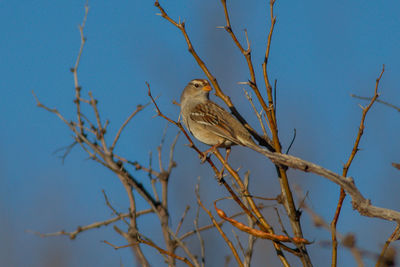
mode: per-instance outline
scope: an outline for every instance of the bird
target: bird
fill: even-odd
[[[231,146],[236,145],[246,146],[251,148],[258,147],[253,140],[251,135],[243,125],[229,112],[214,102],[210,100],[209,94],[212,89],[207,79],[193,79],[187,84],[182,93],[180,99],[180,113],[184,124],[188,131],[198,140],[203,143],[212,147],[203,153],[203,163],[208,153],[217,148],[227,148],[228,155]]]
[[[293,156],[272,151],[266,149],[258,146],[253,140],[251,135],[243,125],[230,113],[209,99],[209,94],[212,89],[209,82],[205,79],[194,79],[188,83],[181,94],[180,103],[180,113],[184,124],[192,135],[201,142],[213,147],[203,152],[202,163],[206,160],[207,154],[211,151],[221,147],[227,148],[227,153],[225,159],[226,163],[231,146],[235,145],[239,145],[247,147],[267,157],[274,163],[286,168],[290,167],[304,171],[311,171],[315,173],[329,178],[322,168],[312,163]],[[219,174],[222,176],[223,169]]]

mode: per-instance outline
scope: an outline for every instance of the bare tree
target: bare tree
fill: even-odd
[[[198,186],[193,189],[198,206],[194,218],[187,217],[189,206],[185,210],[174,231],[170,216],[178,214],[169,203],[169,182],[174,173],[175,166],[174,153],[179,134],[173,140],[169,149],[169,158],[164,160],[162,151],[165,147],[165,135],[157,149],[158,168],[147,166],[117,154],[115,150],[126,125],[141,111],[149,105],[155,108],[156,114],[175,126],[183,134],[189,145],[199,156],[204,155],[178,120],[164,114],[152,94],[151,81],[145,83],[149,98],[149,103],[137,106],[122,124],[113,138],[107,137],[109,122],[102,119],[98,104],[91,91],[86,98],[82,92],[78,77],[78,69],[86,40],[84,30],[89,7],[85,6],[85,16],[80,26],[81,44],[75,64],[71,70],[74,79],[76,120],[68,120],[59,111],[44,104],[35,96],[38,106],[58,116],[68,127],[73,134],[73,142],[71,147],[77,145],[87,153],[90,158],[113,172],[124,187],[129,200],[129,213],[121,213],[112,206],[104,192],[105,201],[114,214],[112,218],[81,227],[71,232],[62,231],[39,235],[44,236],[66,235],[73,239],[84,231],[122,221],[126,224],[125,230],[114,225],[115,231],[126,239],[127,244],[119,246],[106,240],[103,242],[117,249],[131,247],[137,262],[142,266],[151,266],[151,260],[142,250],[143,245],[152,247],[163,256],[168,266],[176,266],[178,261],[190,266],[206,266],[205,248],[209,241],[201,236],[204,231],[211,229],[220,235],[230,250],[230,254],[226,264],[233,258],[238,266],[250,266],[255,251],[255,242],[259,239],[265,239],[272,243],[276,256],[283,266],[297,266],[299,260],[303,266],[313,266],[313,261],[308,249],[314,242],[303,235],[301,215],[303,209],[309,214],[316,226],[325,228],[331,232],[331,259],[326,262],[337,267],[338,249],[339,243],[350,250],[359,266],[364,266],[363,257],[373,257],[376,261],[376,266],[389,266],[394,264],[394,254],[390,247],[391,243],[399,238],[399,230],[400,212],[372,205],[370,200],[365,198],[355,183],[353,178],[348,177],[348,171],[357,154],[365,126],[365,120],[370,109],[379,99],[379,85],[385,70],[384,65],[376,79],[373,97],[367,99],[369,104],[363,108],[358,132],[341,175],[319,165],[289,154],[283,151],[278,133],[279,126],[276,114],[276,81],[272,82],[268,72],[268,62],[277,17],[274,11],[275,0],[269,1],[270,23],[262,68],[263,82],[257,82],[251,51],[250,41],[245,31],[246,43],[242,44],[233,29],[226,0],[221,0],[226,25],[221,27],[227,32],[235,45],[242,55],[248,68],[248,81],[241,83],[247,86],[256,97],[253,101],[251,94],[246,92],[247,98],[253,109],[262,134],[258,133],[239,112],[230,98],[222,89],[215,77],[197,52],[185,27],[185,22],[171,17],[157,0],[154,4],[161,17],[170,24],[161,27],[175,27],[183,36],[189,52],[212,84],[218,97],[226,104],[232,113],[248,130],[260,145],[256,147],[248,147],[273,162],[281,191],[274,197],[253,195],[249,188],[250,178],[249,172],[243,174],[231,163],[224,158],[218,150],[212,152],[215,158],[207,157],[205,161],[216,177],[216,184],[222,185],[229,196],[222,199],[215,199],[213,207],[206,207],[202,201]],[[372,253],[358,248],[353,235],[342,235],[336,231],[342,205],[348,194],[354,209],[364,216],[395,222],[393,234],[389,237],[380,253]],[[338,185],[340,195],[336,210],[332,212],[333,220],[328,224],[305,203],[304,194],[300,192],[297,200],[288,178],[289,168],[305,172],[313,173]],[[153,235],[139,230],[138,217],[151,213],[155,214],[162,232],[164,244],[156,244]],[[276,208],[274,219],[268,218],[263,211],[267,206],[257,203],[259,199],[271,201],[278,207],[283,207],[284,214]],[[148,174],[151,191],[130,171],[131,166]],[[221,200],[230,201],[232,206],[239,207],[240,211],[233,214],[217,205]],[[180,230],[184,221],[194,221],[194,230],[182,234]],[[190,237],[198,237],[200,254],[184,240]],[[199,225],[199,217],[202,210],[210,218],[210,225]],[[234,232],[235,242],[222,227],[223,223]],[[82,113],[82,105],[90,106],[92,115]],[[138,206],[138,198],[147,202],[147,207]],[[247,240],[247,247],[241,242],[243,235]],[[237,217],[246,217],[247,221],[243,222]],[[261,106],[261,112],[255,106]]]

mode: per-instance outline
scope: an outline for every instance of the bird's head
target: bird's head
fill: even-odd
[[[181,96],[181,101],[195,98],[199,100],[208,100],[209,98],[209,93],[212,89],[208,80],[204,79],[195,79],[191,81],[190,81],[186,87],[185,88]]]

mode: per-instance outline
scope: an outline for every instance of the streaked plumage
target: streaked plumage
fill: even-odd
[[[231,114],[215,103],[209,100],[209,92],[211,89],[209,82],[204,79],[195,79],[190,82],[183,91],[181,97],[181,114],[186,127],[196,139],[210,146],[229,147],[236,144],[246,146],[255,144],[250,134],[238,120],[234,118]]]

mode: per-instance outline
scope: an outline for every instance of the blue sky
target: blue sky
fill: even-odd
[[[104,239],[123,245],[124,241],[109,227],[83,233],[74,242],[62,237],[42,239],[24,231],[54,232],[61,229],[72,230],[77,226],[107,219],[112,215],[104,203],[101,189],[105,190],[115,206],[122,211],[127,211],[127,201],[123,188],[113,174],[90,160],[79,148],[75,148],[63,164],[54,151],[71,143],[71,134],[65,125],[53,115],[36,107],[32,91],[48,106],[55,107],[69,119],[75,119],[73,78],[69,70],[74,64],[80,43],[78,27],[83,18],[85,1],[0,1],[0,57],[1,119],[3,126],[0,132],[0,235],[4,241],[0,252],[1,266],[100,266],[132,265],[133,259],[129,250],[114,250],[99,242]],[[351,98],[350,93],[371,96],[383,63],[387,66],[380,85],[381,99],[400,106],[399,82],[400,64],[400,3],[395,1],[317,1],[299,2],[277,1],[275,11],[277,22],[273,38],[269,69],[270,77],[278,80],[277,113],[282,145],[288,147],[295,127],[298,134],[291,153],[340,172],[350,153],[356,134],[361,115],[359,104],[366,105],[362,100]],[[92,1],[85,31],[87,40],[78,75],[85,95],[91,90],[99,101],[102,117],[111,121],[109,135],[114,134],[136,105],[148,102],[145,81],[149,81],[162,111],[176,119],[180,110],[170,102],[179,99],[180,92],[189,80],[206,77],[187,51],[185,42],[179,31],[156,14],[158,12],[151,1]],[[238,82],[249,79],[245,61],[225,31],[215,27],[224,25],[223,9],[219,1],[161,1],[161,3],[174,19],[180,17],[186,21],[187,30],[197,51],[242,114],[257,128],[257,122]],[[399,210],[399,172],[391,167],[391,162],[399,162],[399,112],[377,103],[368,114],[365,133],[360,145],[361,149],[349,171],[362,193],[375,204]],[[176,159],[178,166],[171,181],[171,205],[177,209],[171,222],[175,226],[187,203],[193,204],[194,185],[199,174],[202,178],[201,187],[206,204],[226,194],[215,181],[210,168],[199,164],[197,157],[186,145],[182,136],[178,142]],[[244,37],[243,28],[248,30],[258,81],[262,84],[261,68],[269,23],[269,10],[264,1],[229,1],[232,26],[243,43]],[[117,152],[127,158],[147,164],[150,150],[155,153],[167,122],[153,117],[155,108],[149,107],[134,119],[123,134]],[[350,200],[346,199],[339,229],[342,233],[356,233],[361,248],[377,252],[394,228],[395,224],[362,217],[352,210]],[[309,192],[309,205],[329,221],[333,214],[340,188],[325,179],[311,175],[290,171],[290,181]],[[244,148],[234,148],[231,159],[238,167],[250,156],[257,159],[247,164],[252,172],[254,194],[270,197],[279,194],[272,165]],[[329,233],[311,226],[308,216],[304,213],[303,219],[306,237],[315,241],[329,240]],[[324,264],[331,251],[314,243],[309,249],[316,266]],[[142,220],[144,232],[159,227],[153,216]],[[340,266],[354,266],[349,253],[341,249]],[[207,252],[214,265],[222,264],[224,259],[213,251]],[[167,131],[167,146],[171,143],[177,131],[172,125]],[[207,237],[224,247],[223,243],[211,233],[205,233]],[[255,257],[255,262],[266,260],[265,255]],[[163,258],[155,256],[154,264],[160,264]],[[135,172],[138,178],[146,179],[146,174]],[[192,229],[192,224],[188,221],[185,229]],[[210,223],[204,217],[202,224]]]

